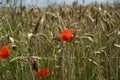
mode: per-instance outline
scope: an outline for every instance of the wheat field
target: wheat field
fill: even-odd
[[[99,4],[83,5],[79,5],[75,2],[69,6],[65,4],[61,6],[50,6],[43,8],[27,8],[23,6],[14,8],[12,7],[1,7],[0,10],[0,48],[4,45],[9,45],[10,49],[10,56],[5,59],[0,59],[0,80],[120,80],[120,58],[119,60],[120,54],[120,3],[108,4]],[[43,68],[46,67],[50,70],[48,75],[44,78],[39,77],[35,75],[35,72],[32,67],[31,60],[36,59],[39,68]],[[64,41],[58,38],[58,34],[66,29],[71,29],[73,32],[73,37],[68,41]]]

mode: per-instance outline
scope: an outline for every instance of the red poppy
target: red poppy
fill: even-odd
[[[38,69],[40,70],[36,71],[36,75],[42,77],[43,78],[47,76],[49,72],[49,69],[48,68],[44,68],[42,69]]]
[[[0,51],[0,58],[6,58],[10,55],[9,48],[8,46],[3,46],[1,50]]]
[[[58,35],[60,39],[67,41],[72,37],[72,31],[68,29],[69,30],[66,30]]]

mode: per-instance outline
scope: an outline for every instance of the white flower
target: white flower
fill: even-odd
[[[11,43],[14,43],[14,39],[11,37],[9,38]]]
[[[102,9],[101,7],[98,8],[100,12]]]
[[[118,31],[117,33],[118,37],[120,35],[120,31]]]
[[[108,11],[104,10],[104,14],[108,13],[106,12]]]
[[[28,33],[28,35],[27,36],[29,40],[33,35],[33,33]]]

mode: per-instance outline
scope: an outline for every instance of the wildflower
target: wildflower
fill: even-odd
[[[119,32],[118,30],[117,35],[120,36],[120,31]]]
[[[43,78],[47,76],[49,72],[49,69],[48,68],[44,68],[42,69],[38,69],[40,70],[36,71],[36,75],[42,77]]]
[[[72,31],[68,29],[69,30],[66,30],[58,35],[60,39],[67,41],[72,37]]]
[[[28,36],[27,34],[28,40],[29,38],[30,40],[33,35],[33,33],[28,33]]]
[[[9,38],[11,43],[14,43],[16,41],[11,37]]]
[[[98,8],[100,12],[102,9],[101,7]]]
[[[10,55],[9,48],[8,46],[3,46],[1,50],[0,51],[0,58],[6,58]]]

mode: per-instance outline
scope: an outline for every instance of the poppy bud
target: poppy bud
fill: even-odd
[[[32,68],[36,71],[38,71],[38,66],[37,62],[33,59],[32,60]]]

